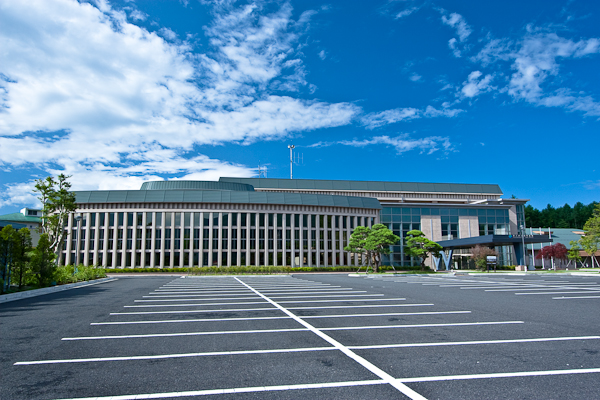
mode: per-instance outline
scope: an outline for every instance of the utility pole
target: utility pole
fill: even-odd
[[[288,145],[288,147],[290,150],[290,179],[293,179],[293,150],[295,147],[293,144],[292,145]]]

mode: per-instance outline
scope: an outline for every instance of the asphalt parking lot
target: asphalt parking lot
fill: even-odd
[[[422,275],[351,277],[344,275],[308,274],[287,276],[195,277],[122,277],[109,282],[0,305],[0,399],[145,399],[149,398],[294,399],[309,396],[320,399],[495,399],[600,399],[598,380],[600,369],[600,277],[549,274],[538,276],[487,274],[476,276]]]

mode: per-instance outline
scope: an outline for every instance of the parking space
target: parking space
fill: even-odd
[[[52,327],[50,335],[43,340],[31,334],[31,343],[43,343],[36,351],[25,346],[2,357],[2,366],[11,370],[3,378],[17,383],[10,385],[10,399],[109,399],[172,398],[213,396],[219,398],[298,398],[308,395],[320,398],[479,398],[488,391],[492,398],[563,398],[592,392],[590,385],[600,372],[600,337],[596,327],[600,319],[593,307],[595,299],[581,299],[577,302],[554,302],[556,295],[516,296],[521,293],[598,290],[598,279],[585,277],[521,277],[379,276],[370,278],[335,275],[298,275],[183,278],[122,278],[86,295],[84,300],[61,302],[58,297],[48,304],[51,313],[78,318],[78,322]],[[41,312],[38,303],[17,304],[1,313],[4,322],[22,320]],[[570,381],[585,385],[570,393],[563,384]],[[83,303],[87,312],[82,313],[74,304]]]

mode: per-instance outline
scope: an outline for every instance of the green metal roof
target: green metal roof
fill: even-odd
[[[560,243],[564,245],[568,248],[571,248],[570,241],[578,241],[583,235],[583,229],[567,228],[550,228],[551,234],[552,232],[551,238],[553,243]],[[538,228],[532,228],[533,234],[542,234],[548,237],[548,228],[542,228],[541,230]],[[527,228],[527,233],[529,233],[531,228]],[[536,250],[540,248],[538,244],[535,248]],[[530,249],[531,249],[531,246],[526,246]]]
[[[242,183],[221,182],[215,181],[196,181],[174,180],[172,181],[152,181],[143,183],[140,190],[218,190],[241,191],[254,191],[254,189],[251,185]]]
[[[326,180],[290,179],[254,178],[241,178],[221,177],[220,182],[242,183],[249,184],[256,188],[289,189],[322,190],[349,191],[380,191],[403,192],[454,193],[487,194],[502,195],[503,193],[498,185],[492,184],[471,184],[437,183],[399,182],[369,181]]]
[[[75,191],[76,202],[80,204],[89,203],[141,203],[164,202],[187,203],[211,203],[264,204],[300,205],[326,206],[381,209],[380,202],[376,198],[345,196],[340,196],[300,193],[275,193],[244,191],[194,190],[144,190],[136,191],[132,190],[112,191]]]
[[[42,222],[40,217],[30,216],[26,216],[21,213],[10,213],[12,214],[1,215],[0,218],[1,221],[6,221],[24,223],[38,223]]]

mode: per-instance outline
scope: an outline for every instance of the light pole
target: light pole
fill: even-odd
[[[79,257],[80,237],[80,226],[82,218],[81,214],[74,217],[75,220],[77,225],[77,230],[76,245],[75,262],[74,273],[75,275],[78,271],[78,270],[77,266],[79,262]]]
[[[294,145],[288,145],[288,147],[290,150],[290,179],[293,179],[293,169],[292,171],[293,163],[293,152],[292,152],[295,147]]]
[[[525,233],[525,229],[524,225],[520,225],[521,236],[522,240],[522,265],[526,266],[525,267],[525,271],[529,270],[528,269],[528,267],[526,264],[526,258],[525,260],[526,251],[524,239]]]

